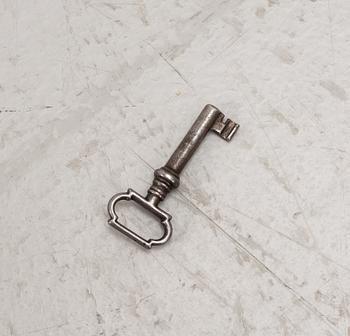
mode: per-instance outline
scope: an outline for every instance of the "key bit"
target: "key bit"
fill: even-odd
[[[224,123],[224,118],[225,118],[224,114],[221,113],[217,118],[212,128],[213,131],[222,137],[225,141],[230,141],[238,129],[239,125],[233,121],[229,119],[227,119]]]
[[[180,174],[200,144],[208,133],[212,131],[225,140],[230,141],[236,133],[240,125],[228,118],[225,122],[225,117],[223,113],[213,105],[208,104],[204,108],[196,120],[166,164],[161,168],[155,170],[153,183],[149,189],[146,197],[143,197],[130,188],[126,193],[119,193],[113,196],[108,204],[108,211],[110,215],[110,219],[108,222],[111,226],[127,236],[142,246],[149,249],[153,246],[164,244],[169,240],[172,234],[171,215],[158,207],[158,204],[165,199],[168,193],[179,186],[180,182]],[[157,239],[147,239],[139,235],[118,222],[118,216],[116,212],[116,204],[121,200],[134,201],[150,212],[159,219],[163,229],[163,236]]]

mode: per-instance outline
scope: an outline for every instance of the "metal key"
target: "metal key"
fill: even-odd
[[[149,189],[146,197],[143,197],[132,189],[128,189],[126,193],[118,193],[111,198],[108,204],[108,211],[110,215],[110,219],[108,222],[111,226],[127,236],[144,247],[149,249],[153,246],[164,244],[169,240],[172,234],[171,215],[158,207],[158,204],[165,199],[168,193],[173,189],[178,187],[180,182],[179,175],[209,131],[213,131],[226,141],[230,141],[240,126],[229,119],[224,121],[225,115],[213,105],[208,104],[204,108],[186,135],[168,161],[162,168],[155,170],[153,183]],[[157,239],[146,239],[139,235],[122,224],[118,222],[118,218],[115,207],[118,202],[123,200],[128,201],[134,201],[158,218],[163,228],[163,234],[161,238]]]

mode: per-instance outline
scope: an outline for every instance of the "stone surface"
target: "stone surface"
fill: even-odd
[[[350,2],[346,0],[155,1],[29,0],[1,0],[0,5],[0,224],[0,335],[39,336],[228,335],[350,335],[350,168],[349,164]],[[174,235],[170,243],[162,248],[145,251],[107,227],[106,205],[111,195],[131,187],[144,194],[152,180],[152,169],[162,166],[206,102],[214,104],[242,125],[236,137],[228,144],[213,135],[207,138],[183,174],[180,187],[161,205],[173,215]],[[158,229],[143,213],[126,208],[122,217],[147,234],[156,233]]]

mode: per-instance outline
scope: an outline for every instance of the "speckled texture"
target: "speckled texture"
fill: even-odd
[[[149,1],[31,0],[1,0],[0,5],[0,224],[0,335],[31,336],[238,335],[300,335],[311,336],[350,335],[350,168],[349,164],[350,114],[350,1],[344,0]],[[170,243],[163,248],[146,251],[107,227],[106,204],[111,196],[130,187],[144,194],[152,180],[152,170],[163,165],[206,102],[213,103],[242,125],[233,142],[228,144],[213,135],[208,138],[183,173],[180,188],[169,195],[162,207],[173,214],[174,234]],[[158,232],[140,212],[129,216],[146,225],[135,224],[143,232]]]

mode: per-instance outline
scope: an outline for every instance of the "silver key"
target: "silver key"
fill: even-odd
[[[225,116],[221,111],[212,105],[208,104],[204,108],[186,135],[168,161],[162,168],[155,170],[153,183],[149,189],[146,198],[129,188],[126,193],[118,193],[111,198],[108,204],[108,211],[110,215],[110,219],[108,222],[111,226],[127,236],[144,247],[149,249],[153,246],[165,244],[170,238],[172,234],[171,215],[158,207],[159,203],[164,200],[169,192],[173,189],[178,187],[180,182],[179,176],[181,172],[209,131],[213,131],[226,141],[230,141],[240,126],[229,119],[224,120]],[[128,201],[134,201],[150,212],[158,218],[163,228],[163,234],[161,238],[157,239],[147,239],[139,235],[122,224],[118,222],[118,216],[116,212],[116,203],[123,200]]]

